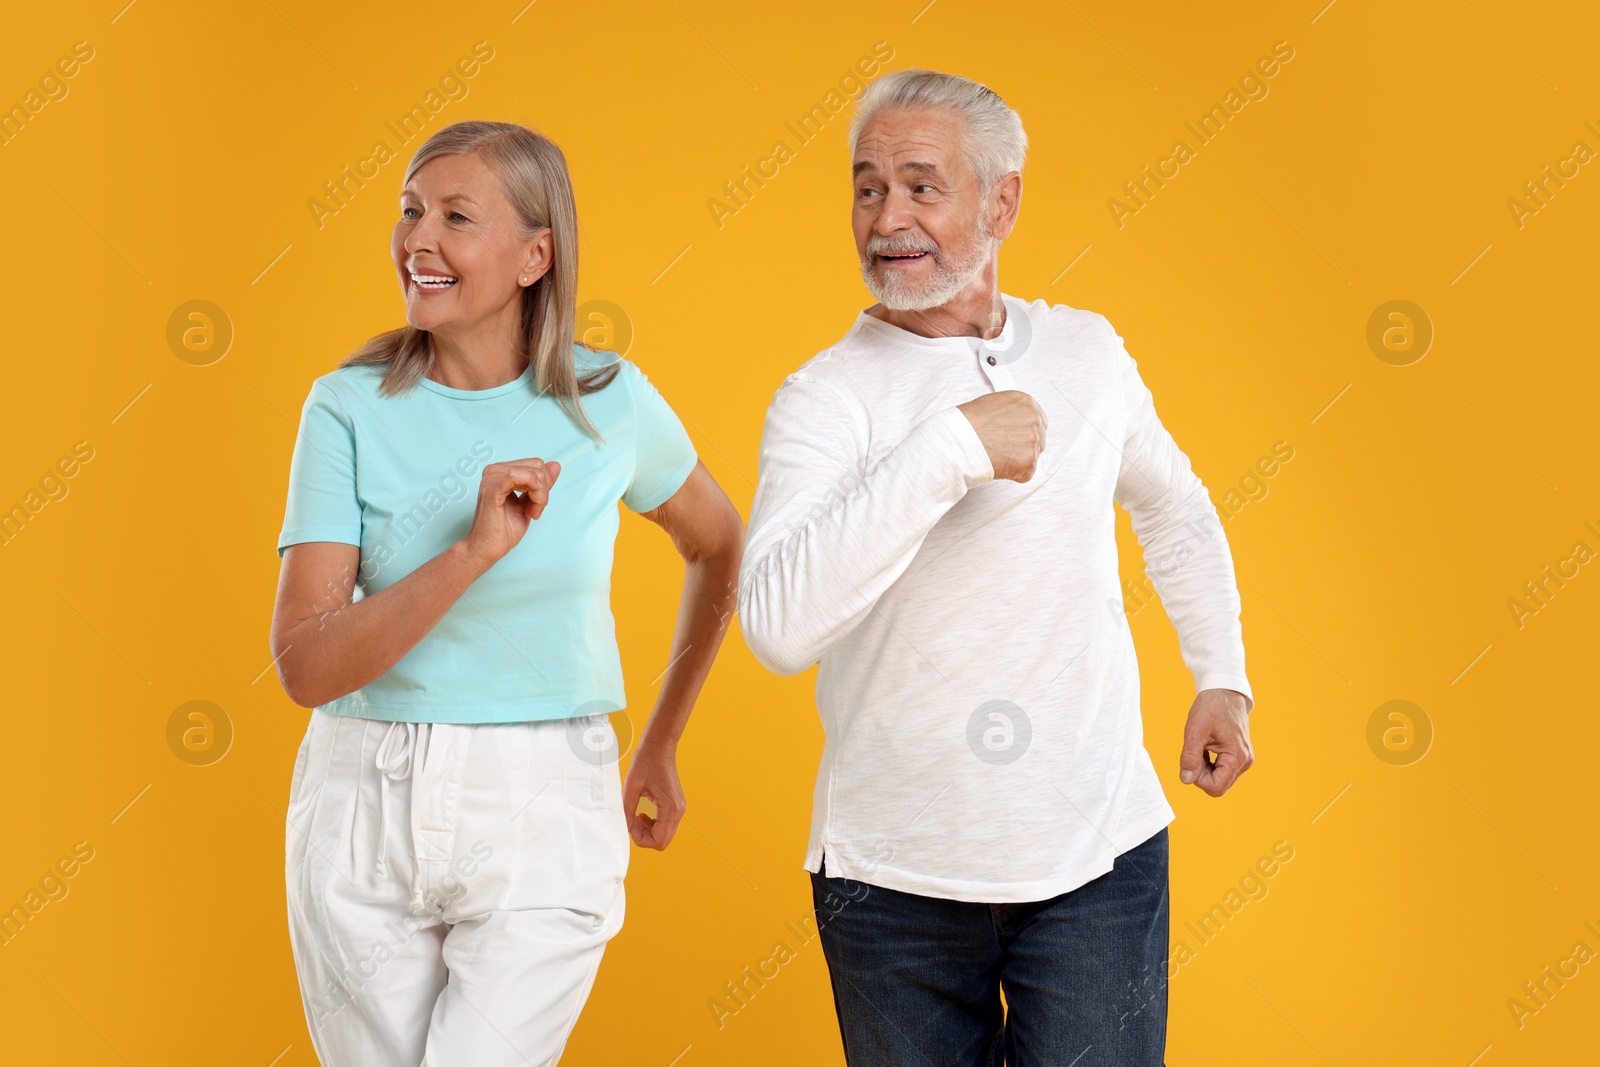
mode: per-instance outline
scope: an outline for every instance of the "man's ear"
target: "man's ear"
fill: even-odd
[[[996,240],[1004,240],[1013,230],[1019,215],[1022,190],[1022,178],[1020,172],[1014,171],[1002,177],[990,195],[991,231]]]

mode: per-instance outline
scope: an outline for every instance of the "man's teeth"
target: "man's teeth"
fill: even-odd
[[[411,273],[411,277],[415,284],[422,288],[439,290],[455,283],[458,279],[453,277],[426,275]]]

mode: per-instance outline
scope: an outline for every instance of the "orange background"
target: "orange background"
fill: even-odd
[[[1592,1059],[1600,978],[1590,961],[1519,1023],[1507,1003],[1583,944],[1600,950],[1592,787],[1597,731],[1592,680],[1600,568],[1586,557],[1521,625],[1508,602],[1582,543],[1600,551],[1592,310],[1600,180],[1589,161],[1532,215],[1507,204],[1581,142],[1600,149],[1595,12],[1587,5],[1303,3],[1173,4],[808,3],[790,8],[715,0],[357,5],[156,3],[30,4],[0,36],[0,104],[20,102],[79,40],[93,53],[0,149],[10,336],[0,507],[55,493],[0,549],[10,703],[0,907],[19,902],[82,840],[94,854],[0,951],[8,1060],[83,1064],[314,1064],[285,931],[283,807],[306,716],[277,685],[267,641],[290,451],[308,384],[363,339],[402,320],[387,244],[408,147],[319,228],[307,204],[480,40],[494,55],[425,129],[476,117],[527,122],[562,145],[573,169],[582,229],[582,299],[614,302],[634,331],[629,353],[677,408],[710,470],[747,515],[764,409],[784,374],[840,336],[871,298],[860,281],[848,227],[847,110],[802,147],[785,130],[881,40],[894,50],[888,67],[930,66],[985,81],[1019,110],[1032,141],[1020,225],[1001,255],[1005,291],[1104,312],[1127,340],[1162,416],[1219,503],[1280,440],[1294,453],[1225,524],[1240,574],[1258,764],[1220,801],[1177,783],[1177,758],[1192,686],[1158,605],[1135,612],[1148,745],[1174,805],[1172,899],[1175,942],[1281,840],[1294,855],[1172,979],[1169,1064],[1544,1064]],[[753,661],[733,630],[696,711],[680,757],[692,820],[667,853],[634,852],[627,924],[610,948],[564,1064],[838,1064],[841,1060],[821,947],[812,942],[720,1029],[707,1003],[810,908],[802,860],[820,741],[810,673],[780,679]],[[646,712],[665,661],[682,566],[659,530],[624,519],[614,599],[633,714]],[[1106,202],[1159,158],[1279,40],[1295,54],[1196,156],[1119,228]],[[168,720],[191,699],[216,704],[234,733],[223,759],[196,767],[168,741]],[[1427,353],[1368,345],[1368,319],[1391,299],[1415,304],[1435,333]],[[168,344],[168,319],[189,300],[214,302],[234,333],[226,354]],[[707,203],[783,138],[795,152],[763,189],[719,225]],[[1122,515],[1123,575],[1138,580],[1143,563]],[[48,480],[79,441],[93,457]]]

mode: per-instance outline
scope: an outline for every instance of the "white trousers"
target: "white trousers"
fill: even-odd
[[[286,885],[290,938],[313,1047],[324,1067],[544,1066],[557,1062],[591,988],[604,948],[622,924],[629,838],[623,813],[615,736],[606,717],[502,724],[402,723],[340,716],[314,710],[293,770],[286,827]]]

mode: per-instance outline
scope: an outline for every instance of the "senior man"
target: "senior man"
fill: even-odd
[[[910,69],[882,77],[863,96],[851,127],[854,234],[865,283],[879,303],[861,312],[843,338],[787,376],[768,410],[738,598],[745,641],[768,668],[790,675],[820,661],[816,698],[826,734],[806,859],[846,1057],[852,1067],[998,1064],[1145,1067],[1164,1063],[1169,928],[1167,802],[1143,741],[1137,665],[1119,584],[1113,501],[1126,507],[1196,687],[1180,758],[1180,780],[1219,797],[1252,762],[1239,600],[1227,541],[1202,483],[1159,419],[1132,357],[1102,314],[1001,292],[997,250],[1017,223],[1027,140],[1018,115],[987,87],[946,73]]]

